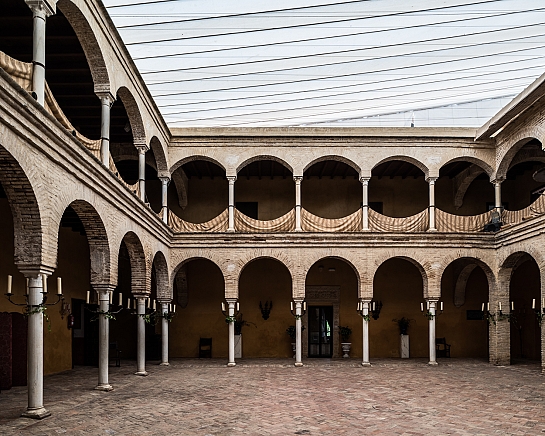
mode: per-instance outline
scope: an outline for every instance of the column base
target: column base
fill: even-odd
[[[303,365],[303,363],[301,362],[295,362],[294,365],[296,367],[302,367]]]
[[[135,375],[142,376],[148,376],[149,374],[148,372],[144,371],[139,371],[135,373]]]
[[[97,385],[94,389],[95,390],[107,392],[113,391],[115,389],[109,384],[105,384],[101,385]]]
[[[435,361],[430,361],[429,360],[428,365],[432,366],[436,366],[439,364]]]
[[[170,366],[170,363],[168,362],[162,362],[158,365],[161,366]]]
[[[300,228],[295,228],[294,232],[302,232],[302,229]]]
[[[38,419],[40,420],[47,417],[51,416],[51,412],[50,412],[46,409],[43,407],[36,409],[27,409],[23,414],[22,412],[21,417],[29,418],[34,419]]]
[[[235,231],[235,229],[227,229],[226,232],[230,233],[234,233]]]
[[[437,232],[437,229],[435,228],[431,228],[433,229],[428,229],[428,232]]]
[[[369,362],[362,362],[361,365],[363,367],[371,367],[371,363]]]
[[[232,367],[236,366],[236,363],[234,362],[228,362],[227,365],[227,367]]]

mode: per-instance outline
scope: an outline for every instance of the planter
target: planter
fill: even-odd
[[[293,358],[296,358],[296,344],[297,343],[293,342],[290,344],[292,345],[292,349],[293,353],[294,353]]]
[[[341,343],[341,346],[343,354],[343,358],[347,358],[351,357],[349,355],[351,347],[351,343],[347,342],[343,342],[345,343]]]

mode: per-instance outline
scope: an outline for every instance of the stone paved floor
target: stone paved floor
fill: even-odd
[[[116,390],[109,393],[93,391],[97,373],[96,368],[84,367],[45,378],[45,405],[52,412],[52,416],[39,422],[18,417],[26,406],[26,388],[16,388],[0,393],[0,434],[47,435],[67,434],[128,435],[415,435],[423,434],[442,435],[524,435],[545,434],[545,380],[535,363],[520,364],[507,367],[494,367],[480,360],[443,359],[438,367],[427,367],[425,360],[375,360],[372,368],[359,368],[357,360],[308,360],[304,368],[295,368],[289,360],[243,360],[236,368],[226,368],[223,360],[173,360],[170,368],[148,363],[149,377],[134,376],[135,362],[122,362],[121,368],[111,367],[111,381]]]

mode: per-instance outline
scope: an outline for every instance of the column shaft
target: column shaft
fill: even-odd
[[[361,177],[360,181],[362,184],[362,230],[364,231],[369,230],[369,209],[368,194],[368,190],[369,178],[365,178]]]
[[[302,359],[302,322],[301,318],[302,308],[302,300],[295,300],[296,314],[296,357],[295,366],[303,366]]]
[[[429,189],[429,231],[436,231],[435,214],[435,183],[438,178],[432,177],[428,177]]]
[[[160,179],[162,184],[161,199],[162,203],[162,218],[165,223],[168,224],[168,188],[169,178],[165,177],[161,177]]]
[[[229,190],[228,194],[229,198],[228,209],[228,227],[227,232],[235,232],[234,221],[235,198],[235,194],[234,185],[237,177],[227,177],[229,185]]]
[[[230,322],[228,325],[229,331],[229,338],[228,362],[227,366],[236,366],[235,357],[235,337],[234,322]],[[228,301],[228,313],[229,317],[234,317],[235,305],[236,300],[230,299],[226,301]]]
[[[27,365],[28,408],[21,416],[39,419],[50,416],[50,412],[45,409],[43,405],[43,353],[44,349],[43,334],[43,312],[39,311],[28,316]],[[37,274],[29,277],[28,302],[31,311],[36,310],[43,300],[43,283],[41,274]]]
[[[362,366],[370,366],[369,347],[369,321],[363,319],[363,355]],[[369,313],[369,307],[370,301],[362,301],[363,307],[363,315],[368,317]]]
[[[161,318],[161,330],[162,350],[161,365],[165,366],[169,365],[168,353],[169,341],[168,337],[169,329],[169,322],[164,316],[169,313],[169,304],[166,302],[161,302],[161,314],[164,318]]]
[[[100,96],[101,104],[101,161],[103,165],[107,168],[109,168],[110,154],[110,113],[111,105],[113,102],[113,98],[110,94]]]
[[[138,170],[139,170],[138,174],[140,194],[140,199],[145,202],[146,197],[145,186],[145,159],[146,147],[138,147]]]
[[[495,200],[495,206],[496,208],[500,208],[502,207],[501,190],[501,180],[496,180],[495,182],[494,180]]]
[[[295,231],[299,232],[302,231],[301,224],[301,209],[302,205],[301,200],[301,187],[302,177],[298,176],[294,176],[295,186]]]
[[[436,305],[437,301],[429,300],[429,311],[432,316],[429,320],[429,365],[437,365],[436,358],[436,346],[435,342],[436,336],[435,326],[436,316]]]
[[[32,89],[36,96],[37,102],[44,107],[45,95],[45,49],[46,27],[46,18],[54,13],[44,1],[27,1],[33,13],[33,58]]]
[[[110,391],[114,389],[109,383],[109,319],[103,314],[99,314],[99,365],[98,384],[95,389],[105,391]],[[109,312],[109,303],[110,289],[102,289],[97,290],[99,303],[99,308],[101,312]]]
[[[145,368],[145,322],[143,316],[137,316],[137,370],[136,375],[144,376],[148,375]],[[137,315],[145,315],[145,308],[146,298],[142,297],[136,297],[137,305]]]

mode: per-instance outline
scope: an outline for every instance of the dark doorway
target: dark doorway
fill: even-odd
[[[332,344],[333,322],[333,306],[309,306],[308,315],[308,325],[309,329],[308,336],[309,342],[308,353],[309,357],[332,357],[333,348]]]
[[[84,300],[76,299],[72,299],[72,313],[74,316],[74,325],[72,329],[72,363],[73,367],[78,365],[93,366],[98,366],[98,326],[97,315],[85,309]]]

